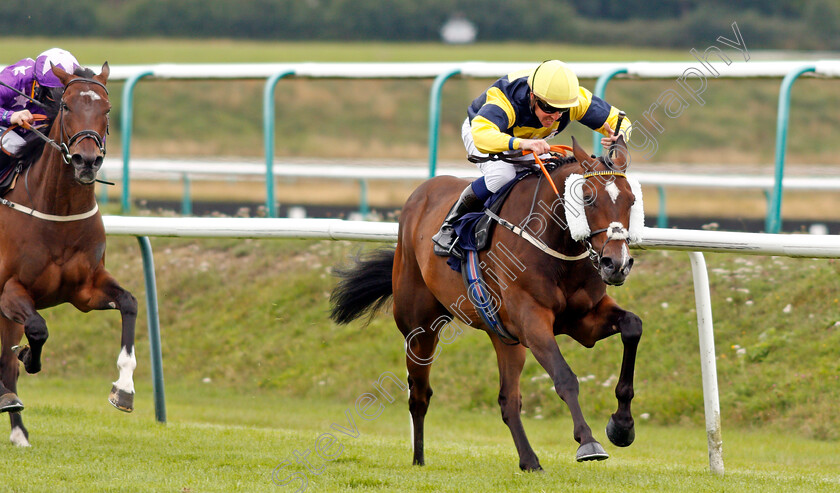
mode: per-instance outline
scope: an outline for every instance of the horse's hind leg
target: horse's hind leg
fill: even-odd
[[[409,396],[409,407],[412,423],[413,465],[424,465],[424,421],[433,392],[429,382],[431,366],[437,356],[436,349],[440,332],[451,318],[423,283],[419,271],[413,272],[419,285],[415,284],[404,273],[396,279],[394,294],[394,317],[398,327],[406,339],[406,364],[408,372]]]
[[[525,361],[527,352],[525,347],[521,345],[507,345],[494,335],[489,335],[496,351],[500,376],[500,389],[498,401],[500,406],[503,421],[510,429],[520,460],[520,468],[527,471],[542,470],[537,457],[531,446],[525,433],[520,414],[521,409],[520,377]]]
[[[137,300],[131,293],[121,287],[104,268],[97,272],[93,289],[81,291],[72,303],[81,311],[116,309],[120,311],[122,324],[121,349],[117,362],[120,377],[113,383],[109,398],[109,402],[118,409],[127,412],[133,411],[133,404],[135,391],[133,381],[133,373],[136,367],[136,361],[134,349],[135,335],[135,325],[137,314]]]
[[[0,308],[7,319],[23,325],[28,342],[28,346],[19,349],[17,356],[24,364],[26,371],[31,374],[39,372],[41,368],[41,355],[42,349],[48,337],[48,332],[45,320],[39,315],[35,309],[33,300],[24,287],[17,280],[10,279],[4,286],[2,296],[0,296]]]
[[[20,446],[29,446],[28,437],[28,432],[23,424],[20,412],[23,408],[23,405],[16,395],[16,386],[19,373],[19,362],[11,348],[19,343],[23,334],[23,327],[5,318],[0,318],[0,335],[2,339],[2,352],[0,352],[0,412],[9,412],[11,428],[10,441],[14,444]]]

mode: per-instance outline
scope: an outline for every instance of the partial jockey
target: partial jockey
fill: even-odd
[[[26,58],[0,71],[0,133],[3,137],[0,141],[0,172],[4,171],[10,160],[9,156],[14,156],[25,142],[23,137],[26,133],[22,125],[35,123],[34,114],[43,114],[44,110],[32,100],[41,101],[45,98],[49,88],[61,87],[63,83],[51,72],[51,64],[58,66],[72,74],[80,65],[74,56],[66,50],[52,48],[42,53],[34,60]],[[5,131],[14,125],[18,126],[7,132]]]
[[[605,136],[600,142],[607,149],[622,134],[629,140],[631,128],[630,119],[624,119],[618,133],[613,130],[617,124],[619,110],[579,85],[577,77],[567,65],[557,60],[548,60],[534,68],[517,71],[497,80],[468,106],[468,116],[462,127],[462,138],[470,160],[476,163],[483,175],[466,187],[447,215],[439,232],[433,238],[435,254],[448,256],[456,242],[453,224],[466,213],[480,211],[486,199],[513,179],[517,172],[534,166],[533,154],[523,155],[523,151],[532,151],[544,158],[548,156],[550,146],[546,141],[566,128],[571,121],[577,121]]]

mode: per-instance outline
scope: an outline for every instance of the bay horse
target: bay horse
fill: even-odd
[[[108,130],[110,104],[106,85],[110,70],[106,62],[97,76],[88,68],[78,68],[73,75],[55,66],[51,69],[64,86],[52,89],[45,106],[50,130],[31,132],[19,155],[20,174],[13,189],[0,200],[0,333],[3,342],[0,357],[0,412],[9,412],[11,427],[10,440],[16,445],[29,446],[28,435],[20,414],[24,406],[16,394],[20,360],[28,373],[37,373],[41,368],[41,352],[48,335],[46,323],[39,310],[67,302],[81,311],[116,309],[120,311],[122,323],[122,346],[117,362],[120,377],[113,384],[108,400],[117,408],[127,412],[133,411],[133,372],[135,368],[134,341],[137,301],[133,295],[121,287],[104,266],[106,240],[103,222],[96,202],[94,183],[105,153],[105,141]],[[19,345],[24,334],[29,345]]]
[[[421,184],[409,197],[400,214],[397,247],[377,250],[336,273],[341,279],[331,294],[331,319],[343,325],[367,313],[371,316],[393,296],[393,318],[406,340],[406,358],[413,437],[413,464],[424,465],[424,420],[432,394],[429,377],[432,364],[441,351],[438,342],[451,343],[462,331],[460,322],[488,333],[496,353],[500,377],[499,403],[503,421],[510,429],[523,471],[543,469],[526,436],[520,416],[521,404],[519,381],[528,348],[553,381],[556,392],[568,406],[573,422],[573,438],[580,444],[575,456],[578,461],[603,460],[609,456],[593,435],[579,404],[579,381],[561,353],[554,336],[564,333],[589,349],[602,339],[620,333],[624,348],[619,379],[614,391],[619,405],[607,424],[606,433],[612,443],[621,447],[631,445],[635,436],[631,405],[636,350],[643,330],[640,317],[620,307],[606,292],[606,285],[621,285],[634,264],[628,248],[630,240],[637,241],[644,223],[640,185],[623,172],[630,159],[622,136],[616,141],[617,158],[589,156],[573,138],[573,155],[549,173],[559,193],[541,184],[543,178],[532,174],[515,185],[497,216],[520,228],[509,229],[496,226],[489,249],[480,252],[479,258],[486,273],[486,290],[492,294],[491,304],[513,340],[508,340],[482,322],[460,277],[433,249],[432,239],[454,200],[468,183],[452,176],[435,177]],[[537,248],[523,237],[530,236],[542,248]],[[520,236],[512,230],[521,228],[530,234]]]

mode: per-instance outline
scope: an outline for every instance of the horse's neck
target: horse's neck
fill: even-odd
[[[519,205],[517,206],[520,225],[527,228],[531,234],[535,233],[550,247],[565,254],[571,255],[580,253],[580,244],[571,237],[567,226],[563,198],[565,181],[571,173],[580,173],[580,167],[574,164],[563,165],[549,175],[561,196],[556,195],[553,188],[546,180],[545,176],[540,175],[538,180],[533,181],[534,185],[528,188],[524,194],[520,195]]]

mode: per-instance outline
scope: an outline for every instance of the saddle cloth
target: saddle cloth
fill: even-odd
[[[495,222],[485,213],[485,211],[467,213],[454,223],[453,227],[458,239],[452,255],[446,260],[448,265],[457,272],[461,272],[461,265],[466,256],[466,251],[480,251],[487,248]],[[507,197],[515,184],[527,176],[537,172],[537,170],[525,170],[518,173],[515,178],[486,200],[484,204],[484,208],[498,214]]]

